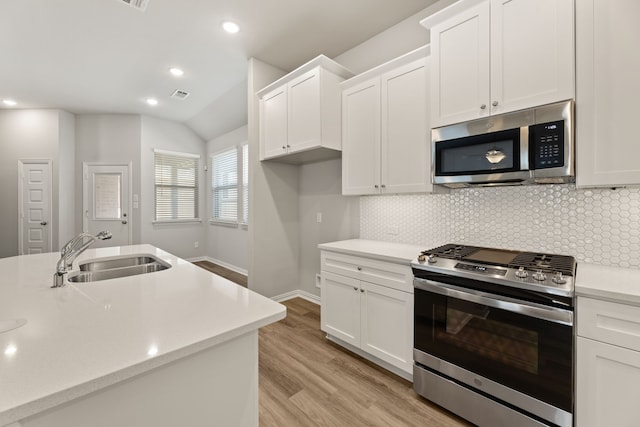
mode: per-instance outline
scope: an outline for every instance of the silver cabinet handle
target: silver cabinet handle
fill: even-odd
[[[358,266],[357,269],[358,271],[362,271],[362,267]]]
[[[492,107],[493,105],[494,107],[498,105],[498,101],[493,101],[492,103]]]
[[[378,189],[380,187],[376,184],[375,183],[374,188]]]
[[[47,221],[41,221],[41,223],[39,223],[43,226],[46,226],[47,225]]]
[[[363,293],[366,291],[364,289],[360,289],[360,292]]]
[[[284,144],[282,147],[283,150],[287,148],[286,147]]]
[[[356,287],[352,288],[355,290],[353,291],[358,291],[358,288]]]
[[[123,224],[127,224],[128,223],[127,220],[123,220],[122,223]]]
[[[482,110],[486,109],[486,104],[482,104],[480,107],[481,110],[482,108]]]
[[[383,184],[382,183],[381,188],[385,189],[383,188],[386,188],[386,186],[387,185]]]

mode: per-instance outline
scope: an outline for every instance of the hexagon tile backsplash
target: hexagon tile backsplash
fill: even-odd
[[[448,194],[419,195],[365,196],[360,198],[360,238],[420,245],[426,249],[449,243],[458,243],[509,249],[573,255],[578,261],[623,267],[640,268],[640,189],[576,189],[574,184],[512,187],[476,188],[453,190]]]

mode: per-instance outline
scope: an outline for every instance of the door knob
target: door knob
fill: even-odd
[[[43,226],[46,226],[47,225],[47,221],[41,221],[41,223],[39,223]]]

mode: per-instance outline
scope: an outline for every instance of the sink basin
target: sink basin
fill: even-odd
[[[80,271],[90,271],[90,272],[106,270],[117,268],[136,266],[149,264],[160,261],[153,257],[148,255],[137,255],[133,256],[105,259],[96,259],[84,262],[79,265]]]
[[[73,283],[82,282],[91,282],[132,276],[165,270],[171,267],[169,264],[150,255],[135,255],[123,257],[91,260],[79,264],[80,271],[69,274],[68,281]]]

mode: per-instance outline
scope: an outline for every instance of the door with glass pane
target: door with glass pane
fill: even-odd
[[[109,230],[113,237],[109,240],[95,242],[92,247],[118,246],[131,244],[132,227],[130,217],[130,164],[108,164],[84,163],[83,206],[83,231],[94,235],[103,230]]]

